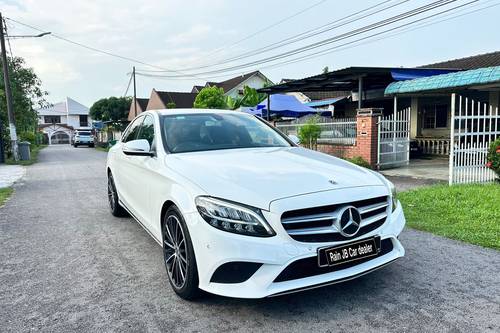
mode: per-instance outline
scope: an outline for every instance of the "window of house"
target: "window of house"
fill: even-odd
[[[61,116],[44,116],[44,123],[53,124],[60,124],[61,122]]]
[[[428,129],[442,128],[446,128],[448,124],[447,125],[448,119],[448,109],[447,105],[432,105],[428,106],[423,106],[423,128]]]
[[[81,128],[82,127],[87,127],[88,125],[88,116],[86,115],[79,115],[79,120]]]

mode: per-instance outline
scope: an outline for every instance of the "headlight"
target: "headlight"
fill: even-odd
[[[216,228],[228,232],[252,236],[265,237],[269,237],[276,234],[263,217],[260,210],[256,208],[233,203],[209,197],[200,196],[195,199],[196,206],[200,214],[207,223]]]
[[[389,183],[390,189],[391,189],[392,207],[392,211],[394,211],[396,209],[398,200],[397,199],[397,192],[395,186],[390,181]]]

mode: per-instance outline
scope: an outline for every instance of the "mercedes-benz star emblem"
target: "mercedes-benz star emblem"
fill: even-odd
[[[353,206],[348,206],[343,208],[339,211],[338,216],[336,220],[337,227],[339,231],[343,236],[347,237],[351,237],[355,235],[359,231],[361,222],[361,216],[357,208]]]

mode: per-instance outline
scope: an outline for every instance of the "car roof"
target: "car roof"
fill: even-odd
[[[178,109],[166,109],[152,110],[148,110],[148,112],[157,113],[160,115],[173,115],[196,114],[204,113],[217,114],[233,114],[236,112],[239,114],[249,115],[248,114],[240,111],[231,110],[213,109],[192,109],[194,108],[189,109],[185,108],[185,109],[180,108]]]

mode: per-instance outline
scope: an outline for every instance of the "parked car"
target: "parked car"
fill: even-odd
[[[403,256],[405,251],[398,238],[405,224],[405,218],[393,185],[378,173],[325,154],[299,147],[294,143],[296,137],[289,138],[261,119],[247,114],[233,111],[189,109],[145,111],[130,123],[123,136],[109,151],[107,165],[109,206],[114,216],[132,215],[163,248],[165,268],[171,287],[181,298],[192,299],[201,290],[220,295],[243,298],[259,298],[284,294],[344,281],[372,272]]]
[[[91,131],[85,130],[76,130],[74,134],[73,140],[73,145],[76,149],[79,145],[86,145],[90,147],[94,147],[94,138]]]

